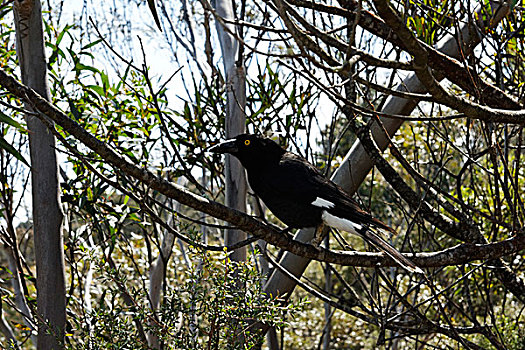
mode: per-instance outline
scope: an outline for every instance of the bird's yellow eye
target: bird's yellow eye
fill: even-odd
[[[245,140],[244,143],[247,147],[248,146],[250,145],[250,140]]]

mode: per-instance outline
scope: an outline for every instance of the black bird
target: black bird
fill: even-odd
[[[260,198],[276,217],[291,228],[317,227],[323,224],[358,235],[384,252],[404,268],[411,272],[423,273],[423,271],[378,235],[376,231],[395,231],[363,210],[357,204],[344,190],[320,173],[318,169],[303,158],[285,150],[272,140],[258,135],[242,134],[232,139],[223,141],[208,150],[217,153],[228,153],[236,156],[247,171],[248,181],[255,194]]]

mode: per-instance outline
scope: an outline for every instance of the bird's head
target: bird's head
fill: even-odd
[[[286,151],[271,139],[263,137],[259,135],[246,134],[242,134],[230,139],[221,142],[208,149],[210,152],[221,153],[227,153],[233,155],[239,159],[242,165],[246,168],[253,168],[268,162],[278,161]]]

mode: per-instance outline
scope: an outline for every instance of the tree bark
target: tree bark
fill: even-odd
[[[5,318],[3,311],[1,307],[1,300],[0,303],[0,331],[4,336],[6,340],[6,343],[9,344],[9,347],[17,348],[18,346],[18,342],[11,327]]]
[[[216,20],[216,25],[220,42],[227,88],[227,105],[225,125],[226,137],[232,138],[245,132],[245,126],[246,84],[245,67],[239,51],[239,43],[232,33],[236,33],[235,25],[221,23]],[[231,155],[226,155],[225,167],[226,185],[226,205],[246,213],[246,193],[247,189],[245,172],[239,161]],[[215,6],[217,15],[230,21],[236,19],[232,0],[216,0]],[[246,239],[246,233],[240,230],[229,229],[225,231],[225,245],[231,245]],[[246,261],[246,246],[235,250],[229,257],[234,261]]]
[[[13,275],[11,282],[13,290],[15,297],[15,303],[23,317],[25,325],[35,332],[36,328],[34,322],[33,315],[27,303],[25,294],[21,279],[23,275],[20,270],[19,265],[16,260],[15,254],[12,249],[19,249],[16,247],[8,248],[5,255],[7,259],[9,268]],[[37,337],[32,334],[30,339],[36,344],[37,342]]]
[[[36,345],[37,343],[36,328],[33,315],[26,301],[27,287],[23,282],[23,271],[20,260],[20,253],[18,245],[18,241],[16,231],[13,224],[13,214],[8,211],[12,210],[8,204],[4,209],[3,217],[7,224],[6,231],[9,237],[8,240],[9,243],[4,245],[4,255],[7,261],[8,267],[12,275],[11,284],[13,289],[15,305],[19,308],[18,312],[22,315],[25,325],[31,329],[31,340]],[[10,199],[12,202],[12,195]],[[15,344],[17,344],[15,339]]]
[[[149,283],[149,300],[151,309],[154,311],[158,310],[161,299],[161,293],[166,274],[167,266],[172,253],[175,238],[174,234],[167,230],[164,230],[161,245],[159,248],[159,255],[151,267]],[[154,349],[161,349],[161,343],[156,332],[148,332],[147,335],[148,345]],[[171,215],[167,223],[169,226],[176,226],[177,224],[175,217]],[[174,212],[179,212],[181,209],[181,204],[177,201],[174,206]],[[182,185],[186,185],[181,176],[177,182]]]
[[[34,116],[27,115],[26,119],[28,128],[32,178],[33,229],[37,275],[37,310],[39,322],[38,337],[38,349],[58,349],[63,341],[65,322],[65,281],[62,227],[63,215],[60,202],[59,193],[58,172],[54,136],[40,120]],[[31,0],[19,1],[14,1],[14,8],[17,45],[17,52],[21,69],[22,81],[46,99],[51,100],[47,83],[47,73],[43,34],[41,5],[40,1]],[[31,111],[30,106],[25,107]]]
[[[155,312],[158,308],[160,303],[162,286],[165,277],[167,265],[171,256],[172,251],[175,240],[175,236],[167,230],[164,230],[164,233],[159,251],[159,255],[151,267],[149,283],[149,300],[151,309]],[[161,349],[161,344],[158,335],[154,332],[148,332],[147,335],[148,345],[153,349]],[[172,226],[174,222],[173,214],[168,221],[168,225]],[[154,321],[150,321],[150,324],[153,325]]]

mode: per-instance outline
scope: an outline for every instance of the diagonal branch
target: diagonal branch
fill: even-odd
[[[460,62],[456,59],[461,55],[445,53],[416,39],[421,47],[428,51],[428,65],[434,70],[436,75],[446,75],[447,79],[470,94],[477,96],[480,101],[491,107],[513,110],[518,110],[522,108],[521,104],[500,89],[480,78],[472,74],[474,70],[464,62]],[[378,37],[402,49],[406,49],[405,42],[380,18],[371,12],[361,9],[360,15],[356,16],[358,6],[357,2],[348,1],[348,9],[326,5],[321,3],[302,0],[287,0],[293,5],[314,10],[319,12],[341,16],[346,18],[350,21],[358,20],[358,24],[364,29]],[[468,56],[472,51],[473,47],[480,42],[481,38],[478,32],[495,27],[510,11],[509,5],[495,7],[493,18],[486,23],[476,23],[480,26],[466,32],[463,30],[456,39],[462,46],[462,58]],[[457,45],[449,42],[442,47],[450,52],[450,45]],[[311,26],[307,26],[307,30],[312,34]]]
[[[170,198],[174,199],[183,204],[228,222],[274,245],[305,258],[342,265],[367,267],[388,266],[396,266],[395,262],[380,253],[352,252],[343,252],[331,251],[315,247],[292,239],[271,226],[263,223],[248,215],[192,193],[183,187],[158,177],[147,170],[137,166],[120,156],[102,142],[97,139],[55,107],[31,89],[19,83],[0,69],[0,84],[10,92],[27,102],[95,152],[110,164]],[[525,248],[525,236],[521,235],[508,240],[496,243],[475,245],[471,244],[466,244],[451,248],[440,252],[415,254],[414,260],[423,267],[434,267],[466,263],[471,261],[496,258],[517,252]],[[38,114],[40,118],[45,119],[43,115]],[[413,254],[407,254],[411,259]]]
[[[419,41],[415,36],[405,25],[395,11],[391,8],[386,0],[374,0],[374,3],[380,15],[404,43],[405,48],[413,57],[413,68],[418,78],[425,86],[435,99],[438,102],[465,114],[469,117],[490,122],[525,124],[525,110],[522,109],[514,111],[498,108],[492,108],[473,102],[461,97],[453,95],[443,88],[430,69],[429,62],[429,54],[427,50]]]

